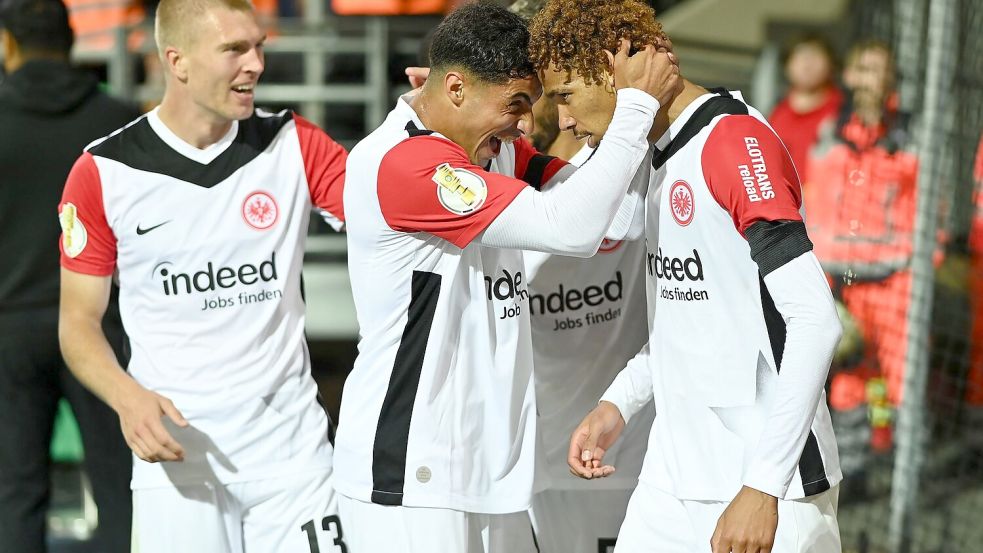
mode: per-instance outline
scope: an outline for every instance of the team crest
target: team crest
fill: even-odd
[[[465,215],[475,212],[483,205],[488,193],[485,181],[479,176],[468,170],[452,168],[449,164],[445,163],[436,168],[432,179],[437,185],[437,196],[442,206],[449,211],[458,215]]]
[[[87,243],[87,232],[81,220],[79,219],[76,206],[71,203],[65,203],[59,215],[59,220],[62,231],[62,243],[65,254],[72,258],[74,258],[81,254]]]
[[[679,180],[674,183],[669,191],[669,207],[675,221],[682,226],[687,226],[692,222],[695,207],[693,193],[690,187],[685,181]]]
[[[265,192],[257,191],[247,196],[242,206],[242,215],[246,223],[257,230],[266,230],[270,228],[277,222],[279,215],[277,203],[271,195]]]

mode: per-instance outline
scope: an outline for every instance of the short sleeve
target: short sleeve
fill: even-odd
[[[333,140],[321,129],[306,119],[294,114],[298,136],[312,203],[340,221],[344,221],[343,194],[347,153],[345,149]]]
[[[444,138],[430,135],[407,138],[387,152],[381,162],[378,175],[378,198],[383,217],[391,229],[402,232],[427,232],[463,248],[488,227],[527,185],[524,181],[503,175],[489,172],[471,163],[461,147]]]
[[[62,232],[60,243],[62,267],[80,273],[98,276],[108,276],[113,274],[116,265],[117,251],[117,240],[107,221],[103,202],[102,187],[99,172],[94,159],[90,153],[84,153],[76,162],[68,176],[58,214]]]
[[[538,190],[547,183],[568,163],[556,157],[543,154],[537,151],[535,147],[524,138],[520,138],[513,143],[515,151],[515,176]]]
[[[703,150],[701,160],[704,176],[709,189],[719,204],[731,214],[735,227],[743,235],[750,226],[759,221],[802,221],[801,212],[802,194],[799,180],[790,157],[781,141],[771,128],[756,118],[746,115],[730,115],[722,118],[711,131]]]

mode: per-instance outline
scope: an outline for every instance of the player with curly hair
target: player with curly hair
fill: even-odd
[[[618,465],[618,472],[604,479],[602,491],[594,482],[571,477],[567,463],[567,440],[585,413],[592,409],[622,368],[646,342],[648,337],[645,300],[645,241],[605,240],[595,256],[584,259],[532,251],[523,252],[530,297],[530,308],[537,403],[539,444],[537,455],[544,470],[538,472],[530,513],[540,553],[606,553],[613,547],[641,469],[646,443],[655,414],[651,402],[631,420],[618,445],[605,453],[608,460]],[[541,97],[532,107],[536,125],[530,136],[538,151],[567,160],[571,165],[582,166],[596,151],[569,131],[559,131],[556,98]],[[520,0],[512,4],[509,9],[530,20],[546,3],[542,0]],[[656,33],[632,34],[633,40],[656,39]],[[647,180],[636,185],[646,188]]]
[[[706,89],[684,79],[683,91],[659,110],[650,132],[651,152],[635,176],[648,182],[643,206],[630,226],[645,240],[649,343],[623,369],[571,436],[567,462],[572,473],[588,480],[613,474],[608,453],[635,415],[652,399],[657,411],[641,473],[619,533],[616,551],[745,553],[840,551],[836,506],[841,473],[823,387],[841,329],[826,279],[816,258],[803,221],[800,184],[792,160],[763,115],[745,103],[739,92]],[[672,47],[647,3],[636,0],[550,0],[530,25],[530,52],[544,82],[544,96],[557,99],[560,126],[595,146],[604,142],[615,101],[607,58],[623,39]]]

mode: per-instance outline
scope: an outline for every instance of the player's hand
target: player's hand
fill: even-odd
[[[430,67],[406,67],[405,72],[411,86],[415,91],[423,86],[429,76],[430,71]]]
[[[770,553],[773,547],[778,523],[778,499],[756,489],[744,486],[720,517],[711,540],[712,553]]]
[[[148,390],[134,382],[132,386],[119,401],[116,409],[120,419],[121,428],[127,445],[141,459],[148,462],[171,461],[184,461],[184,449],[170,434],[162,423],[162,417],[167,416],[179,427],[188,427],[188,422],[168,398]]]
[[[605,50],[614,76],[614,89],[633,88],[643,90],[658,100],[661,106],[667,106],[682,90],[683,84],[675,54],[663,46],[647,45],[629,57],[632,42],[622,38],[618,51],[614,54]]]
[[[574,431],[571,437],[568,455],[568,463],[571,473],[581,478],[590,479],[597,477],[605,477],[615,472],[615,468],[610,465],[602,465],[603,457],[606,451],[617,439],[625,426],[625,421],[617,407],[611,403],[602,400],[596,408],[591,411]]]

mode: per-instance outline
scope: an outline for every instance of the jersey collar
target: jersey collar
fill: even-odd
[[[677,135],[696,111],[701,106],[718,94],[711,92],[700,96],[694,100],[685,108],[677,119],[671,124],[669,128],[655,143],[655,147],[661,150],[667,147],[672,138]],[[744,98],[740,91],[729,91],[734,98],[744,102]]]
[[[207,165],[229,148],[238,134],[239,122],[234,120],[228,132],[215,143],[204,148],[200,149],[184,141],[169,129],[159,117],[159,106],[148,113],[147,120],[154,132],[159,136],[161,140],[178,153],[199,163]]]
[[[417,129],[422,130],[426,130],[427,128],[422,122],[416,112],[409,103],[413,96],[411,95],[402,95],[399,99],[393,113],[400,118],[401,127],[408,122],[412,122]]]

